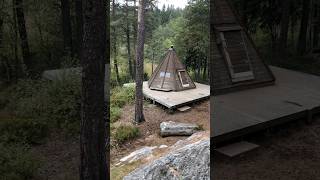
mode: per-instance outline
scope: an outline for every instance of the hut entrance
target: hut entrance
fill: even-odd
[[[185,70],[178,70],[179,78],[181,83],[183,87],[189,87],[190,86],[188,80],[187,79],[187,75]]]
[[[245,43],[242,31],[240,29],[238,30],[232,30],[220,31],[220,37],[222,44],[222,51],[228,66],[229,72],[232,79],[232,82],[237,82],[255,79],[253,74],[249,57],[246,44]]]

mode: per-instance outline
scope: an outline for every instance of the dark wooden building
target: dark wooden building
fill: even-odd
[[[211,66],[212,71],[211,76],[211,93],[215,94],[222,94],[233,91],[250,88],[274,84],[275,79],[269,68],[260,57],[253,42],[240,22],[239,17],[228,0],[213,0],[214,3],[210,6],[213,19],[211,23],[211,60],[212,61]]]

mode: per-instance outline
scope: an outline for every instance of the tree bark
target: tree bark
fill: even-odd
[[[3,34],[3,19],[1,15],[0,16],[0,50],[2,48]]]
[[[106,162],[107,152],[107,124],[104,112],[105,107],[104,100],[105,62],[108,57],[106,57],[108,47],[106,34],[107,30],[107,20],[109,12],[108,6],[106,5],[107,1],[101,0],[83,0],[83,30],[84,34],[83,39],[83,52],[81,57],[82,73],[82,111],[81,124],[80,147],[80,155],[81,159],[80,170],[80,180],[105,180],[109,179],[109,175],[108,162]]]
[[[208,63],[206,58],[205,60],[203,70],[203,79],[205,82],[207,78],[206,74],[207,76],[207,69]]]
[[[76,29],[77,45],[77,55],[80,59],[81,55],[82,44],[83,32],[83,23],[82,4],[82,0],[75,0],[75,5],[76,21]]]
[[[70,7],[69,0],[61,0],[62,21],[63,38],[64,42],[64,52],[66,55],[70,55],[73,56],[72,36],[71,22],[70,13]]]
[[[145,30],[145,0],[139,0],[138,15],[138,30],[137,39],[136,60],[136,72],[135,76],[136,82],[135,103],[135,123],[139,123],[145,121],[144,115],[143,112],[143,89],[142,91],[143,85],[144,64],[144,50]]]
[[[137,22],[136,24],[137,20],[137,14],[136,9],[137,5],[136,4],[136,0],[134,0],[134,9],[133,7],[134,12],[133,15],[134,13],[134,18],[135,20],[133,24],[133,36],[134,34],[133,40],[133,44],[134,50],[136,53],[137,46]],[[136,71],[136,63],[137,62],[133,61],[133,73],[135,77]],[[135,52],[134,55],[134,59],[136,59],[136,54]]]
[[[303,7],[301,23],[300,28],[298,43],[297,49],[299,54],[302,55],[306,52],[307,46],[307,33],[309,21],[310,11],[309,13],[310,9],[311,0],[303,0]]]
[[[289,26],[289,22],[290,14],[289,9],[291,1],[292,0],[282,0],[281,3],[282,14],[281,21],[281,25],[279,41],[279,46],[277,50],[278,52],[278,57],[286,57],[287,53],[287,45]]]
[[[23,4],[23,0],[15,0],[15,9],[17,21],[19,34],[21,42],[21,47],[22,51],[23,61],[25,64],[28,70],[30,70],[32,65],[32,63],[30,57],[30,52],[28,40],[28,35],[27,35],[24,11]]]
[[[126,35],[127,45],[128,61],[129,74],[132,79],[134,79],[133,71],[132,67],[131,52],[130,32],[129,15],[129,11],[128,0],[126,0],[126,10],[125,8],[126,14]]]
[[[115,72],[116,74],[117,84],[120,85],[120,79],[118,66],[117,55],[117,36],[116,27],[113,26],[112,28],[113,32],[113,59]],[[115,0],[112,0],[112,19],[115,20]]]
[[[13,46],[14,64],[14,78],[15,82],[17,82],[19,77],[20,77],[21,67],[22,67],[18,57],[18,35],[17,22],[16,11],[16,7],[12,8],[13,13],[13,24],[12,28],[13,32]]]

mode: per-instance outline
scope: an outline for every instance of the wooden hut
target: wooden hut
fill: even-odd
[[[181,62],[178,57],[172,45],[168,50],[164,59],[161,63],[156,69],[153,73],[151,77],[148,82],[148,87],[153,90],[170,91],[180,91],[189,89],[196,88],[196,87],[194,83],[190,77],[185,67]]]
[[[260,57],[254,44],[240,22],[239,17],[228,0],[214,0],[213,6],[211,12],[213,15],[213,21],[211,24],[211,61],[212,59],[211,68],[212,71],[211,76],[211,83],[212,81],[211,92],[214,94],[221,94],[242,89],[273,84],[275,79],[269,68]]]

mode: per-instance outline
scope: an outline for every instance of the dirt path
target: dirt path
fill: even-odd
[[[299,121],[281,126],[274,129],[269,132],[259,133],[255,138],[247,139],[249,142],[253,142],[261,146],[258,149],[248,153],[232,159],[220,156],[216,156],[214,162],[214,179],[219,180],[290,180],[316,180],[320,179],[320,118],[316,118],[316,121],[308,125],[303,122],[305,121]]]
[[[171,145],[179,140],[187,138],[183,136],[177,137],[169,137],[163,138],[159,136],[160,123],[166,121],[184,122],[195,123],[203,127],[203,130],[210,130],[209,116],[209,100],[196,104],[192,105],[190,110],[186,112],[175,112],[172,114],[158,106],[147,103],[145,103],[144,110],[145,120],[147,121],[138,126],[141,134],[141,136],[133,141],[127,143],[117,148],[113,148],[111,151],[111,158],[112,163],[117,162],[119,159],[133,151],[142,147],[146,146]],[[129,105],[124,107],[122,116],[115,124],[115,126],[122,124],[131,124],[132,120],[134,116],[134,105]]]

